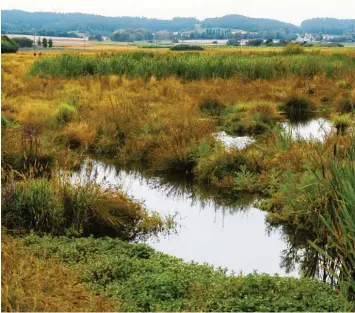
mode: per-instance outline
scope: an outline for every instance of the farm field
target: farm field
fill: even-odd
[[[41,56],[34,56],[32,51],[2,54],[2,136],[2,265],[12,264],[10,273],[2,275],[2,309],[8,311],[56,310],[60,302],[70,311],[142,311],[353,311],[355,303],[355,249],[354,245],[355,227],[355,142],[354,138],[355,72],[355,52],[353,48],[304,48],[295,44],[280,48],[220,48],[206,46],[204,51],[172,51],[167,48],[153,49],[104,44],[87,46],[85,51],[68,44],[73,51],[43,51]],[[58,270],[60,286],[73,293],[58,293],[52,273],[39,277],[44,264]],[[22,261],[24,257],[31,259],[32,268],[27,268]],[[47,294],[36,290],[41,284],[47,287]],[[25,278],[29,281],[27,287],[20,284]]]

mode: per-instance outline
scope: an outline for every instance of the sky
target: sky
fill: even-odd
[[[34,12],[35,11],[53,11],[63,13],[73,12],[90,13],[107,16],[141,16],[155,18],[170,19],[177,16],[182,17],[194,17],[199,19],[203,19],[209,17],[219,17],[228,14],[239,14],[251,17],[256,17],[271,18],[299,25],[303,20],[316,17],[323,17],[346,18],[355,19],[355,0],[246,0],[242,1],[238,0],[141,0],[102,0],[96,1],[84,0],[62,0],[58,1],[44,0],[2,0],[1,9],[16,9]]]

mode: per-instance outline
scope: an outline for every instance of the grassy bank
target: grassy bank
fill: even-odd
[[[1,269],[2,269],[1,282],[1,308],[3,312],[54,312],[58,311],[75,312],[112,312],[118,304],[102,296],[87,291],[77,274],[63,265],[56,258],[49,258],[44,261],[39,259],[32,253],[25,251],[24,247],[21,241],[2,234]]]
[[[148,212],[143,205],[132,200],[120,191],[99,186],[90,178],[75,182],[70,178],[70,174],[57,170],[52,170],[51,175],[36,178],[14,171],[9,173],[3,180],[2,197],[2,224],[8,229],[27,233],[33,231],[39,234],[64,235],[77,237],[93,235],[97,237],[107,236],[118,237],[124,240],[131,240],[149,235],[161,233],[174,227],[173,218],[169,217],[164,218],[155,213]]]
[[[24,239],[24,244],[28,250],[35,251],[42,258],[56,256],[65,264],[79,273],[82,281],[91,291],[100,293],[114,301],[120,303],[119,310],[128,311],[343,311],[347,309],[346,304],[328,285],[308,279],[284,278],[262,274],[252,274],[245,276],[227,276],[223,269],[218,269],[205,265],[199,265],[192,263],[185,263],[181,260],[155,251],[148,246],[127,244],[117,239],[111,239],[107,238],[97,239],[90,238],[84,239],[52,238],[48,237],[40,238],[32,235]]]

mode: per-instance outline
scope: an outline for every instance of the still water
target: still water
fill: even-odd
[[[327,135],[329,135],[332,130],[332,125],[329,120],[323,118],[314,119],[309,121],[296,123],[286,122],[281,124],[287,132],[291,132],[294,139],[299,139],[324,141]]]
[[[231,136],[226,133],[227,132],[222,131],[216,134],[216,138],[223,143],[225,147],[230,149],[232,148],[236,148],[240,150],[246,148],[247,146],[255,141],[252,137],[246,136]]]
[[[219,194],[213,194],[207,193],[192,183],[169,180],[157,177],[149,178],[144,177],[140,172],[135,171],[117,170],[115,166],[105,164],[101,162],[94,161],[92,165],[95,173],[92,177],[95,177],[96,182],[106,187],[110,186],[119,188],[133,198],[143,203],[149,211],[156,211],[164,215],[176,213],[179,226],[176,233],[155,238],[148,239],[147,243],[157,250],[183,259],[187,261],[193,261],[201,263],[207,263],[217,266],[225,267],[237,273],[241,272],[245,274],[250,273],[256,270],[260,273],[286,275],[284,270],[280,268],[281,255],[286,246],[280,232],[274,232],[268,235],[265,220],[265,213],[255,208],[253,204],[254,200],[227,200]],[[85,175],[85,165],[81,171],[81,180]]]

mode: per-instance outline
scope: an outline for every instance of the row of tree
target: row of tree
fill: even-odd
[[[278,31],[268,31],[255,33],[251,32],[244,33],[240,32],[234,32],[230,29],[215,29],[209,28],[202,32],[195,31],[193,32],[174,32],[163,31],[151,32],[146,29],[121,29],[113,33],[110,38],[113,41],[121,42],[148,41],[157,41],[170,40],[174,42],[181,40],[186,40],[190,39],[194,40],[202,40],[206,39],[213,40],[234,39],[239,41],[243,39],[256,39],[263,38],[261,39],[290,40],[294,40],[297,38],[297,34],[292,34],[282,29]],[[88,40],[101,40],[101,34],[97,34],[94,36],[90,36]]]
[[[189,34],[190,35],[185,34],[183,39],[234,39],[238,40],[247,39],[256,39],[260,38],[265,39],[288,40],[295,40],[297,37],[297,35],[289,32],[287,30],[283,29],[271,31],[251,32],[240,32],[236,31],[234,32],[230,29],[208,29],[204,32],[199,32],[195,31]]]
[[[33,45],[34,41],[29,38],[25,37],[16,37],[11,39],[11,41],[15,43],[18,47],[23,48],[29,48],[33,47]],[[42,46],[45,48],[49,47],[49,48],[53,47],[53,41],[50,37],[49,39],[45,38],[41,39],[40,36],[37,41],[37,46]],[[7,36],[4,37],[8,38]]]
[[[40,46],[42,45],[44,48],[50,47],[48,48],[52,48],[53,46],[53,41],[50,37],[47,41],[47,38],[44,38],[41,40],[40,36],[37,41],[37,45]]]

